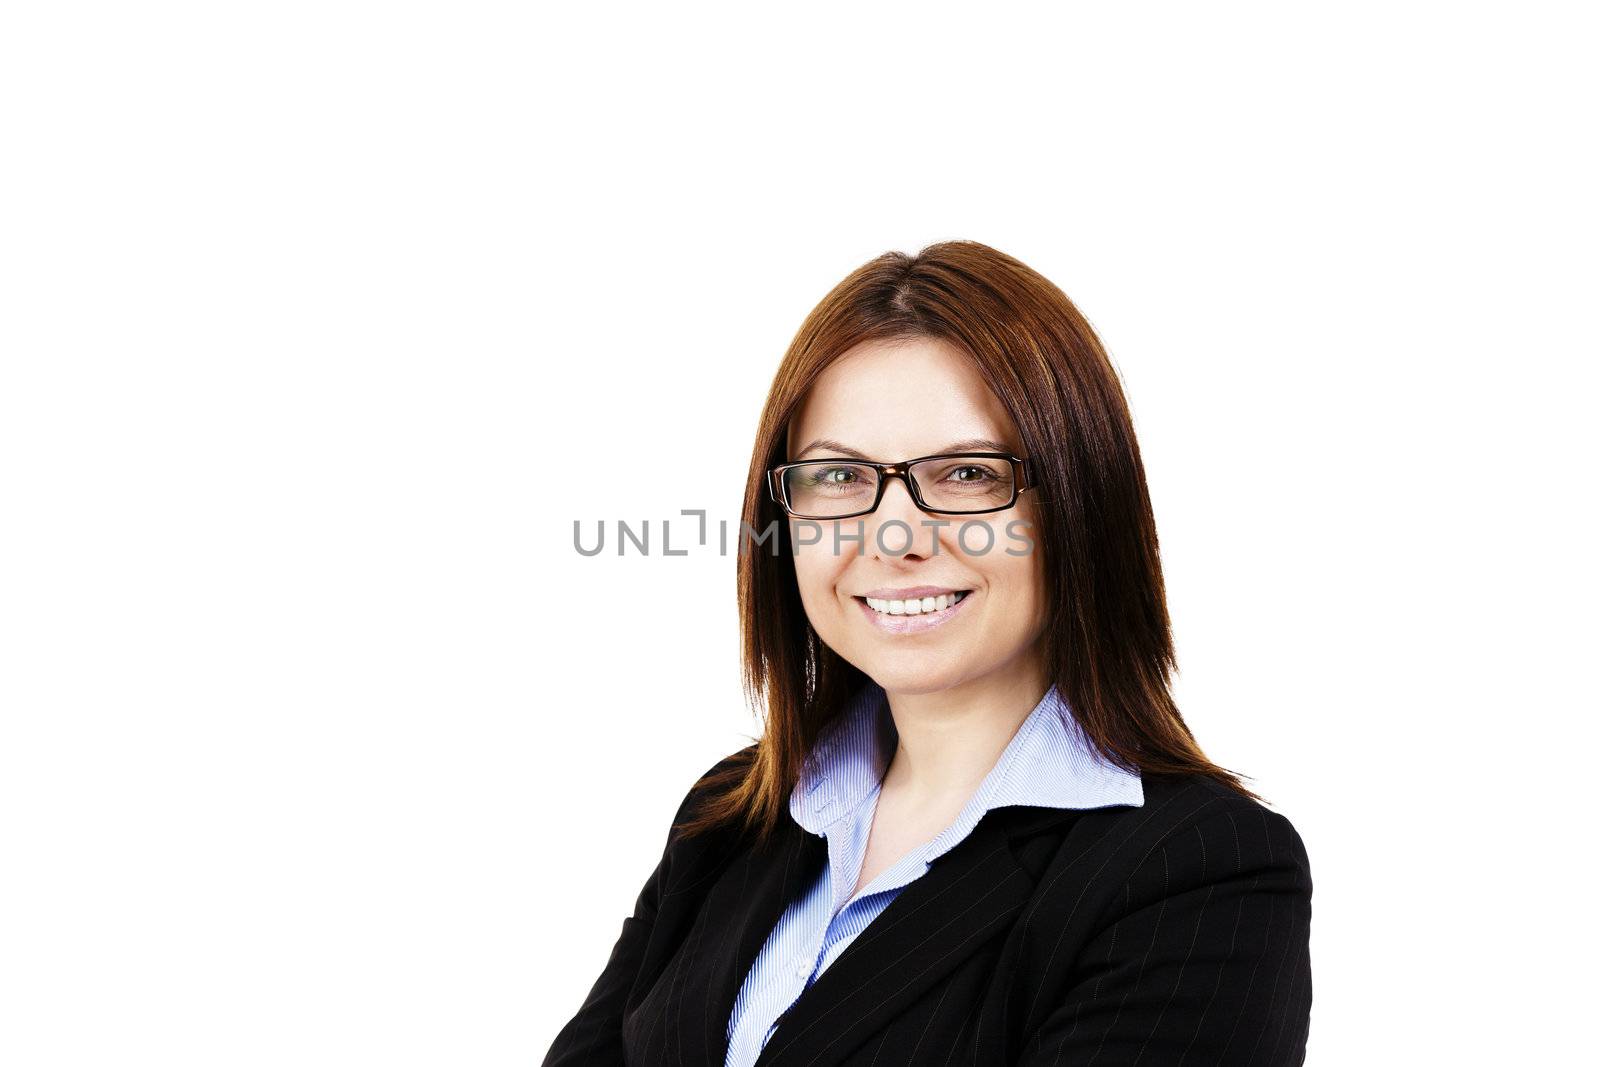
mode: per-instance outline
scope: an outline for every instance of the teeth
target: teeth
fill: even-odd
[[[867,604],[876,611],[890,615],[916,615],[944,610],[963,599],[967,594],[963,592],[917,599],[893,600],[866,598]]]

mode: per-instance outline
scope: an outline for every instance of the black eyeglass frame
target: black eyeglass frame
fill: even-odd
[[[1037,488],[1031,459],[1001,452],[961,452],[928,455],[891,463],[884,463],[841,457],[797,461],[778,465],[766,471],[768,495],[792,517],[814,521],[829,521],[862,516],[874,512],[880,504],[889,478],[898,477],[904,483],[913,502],[922,512],[938,515],[968,515],[987,514],[1009,509],[1015,505],[1023,492]],[[1009,502],[999,506],[971,511],[942,511],[928,506],[921,497],[914,480],[909,473],[909,466],[931,460],[968,459],[1005,459],[1012,465],[1012,493]],[[856,512],[834,515],[809,515],[796,512],[786,497],[784,472],[794,468],[827,463],[846,464],[873,469],[877,475],[877,490],[871,506]]]

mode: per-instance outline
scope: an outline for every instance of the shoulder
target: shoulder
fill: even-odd
[[[1295,894],[1309,901],[1312,885],[1309,858],[1300,833],[1287,816],[1204,775],[1147,775],[1143,777],[1145,801],[1141,807],[1120,807],[1095,813],[1089,847],[1099,854],[1107,884],[1116,888],[1108,904],[1134,908],[1198,891],[1207,898],[1226,891]]]
[[[1303,840],[1288,816],[1207,776],[1194,774],[1162,775],[1143,775],[1145,802],[1140,808],[1121,809],[1129,840],[1172,856],[1193,856],[1205,862],[1220,847],[1246,861],[1259,861],[1303,868],[1309,877],[1309,864]]]
[[[1174,845],[1186,838],[1214,833],[1219,827],[1260,826],[1262,847],[1275,845],[1304,856],[1304,845],[1296,828],[1286,815],[1207,776],[1194,774],[1164,775],[1145,774],[1143,778],[1145,802],[1142,807],[1130,810],[1130,814],[1141,814],[1146,836],[1158,837],[1163,845]]]
[[[736,784],[743,779],[754,760],[758,749],[758,744],[752,743],[719,759],[699,774],[683,795],[672,820],[673,827],[695,815],[699,807],[707,798]]]
[[[1119,805],[1085,811],[1059,838],[1052,835],[1025,846],[1017,853],[1036,881],[1033,905],[1043,919],[1057,918],[1063,923],[1088,921],[1098,916],[1106,922],[1141,909],[1193,902],[1198,906],[1237,893],[1295,894],[1310,900],[1311,873],[1304,842],[1288,817],[1208,776],[1193,774],[1167,775],[1143,774],[1144,803],[1139,806]]]
[[[699,774],[684,796],[684,803],[688,803],[708,789],[712,788],[736,774],[742,774],[753,762],[758,749],[758,743],[752,743],[719,759],[704,771]]]
[[[1265,1057],[1272,1065],[1301,1062],[1312,994],[1310,951],[1311,879],[1304,845],[1289,818],[1218,780],[1198,775],[1143,775],[1145,804],[1097,809],[1068,824],[1035,885],[1031,903],[1015,930],[1021,985],[1042,1009],[1025,1023],[1029,1051],[1064,1052],[1062,1063],[1095,1049],[1122,1064],[1135,1061],[1233,1063]],[[1044,853],[1051,838],[1042,833],[1018,853],[1021,860],[1030,847]]]

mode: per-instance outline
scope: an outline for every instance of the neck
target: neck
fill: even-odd
[[[1049,689],[1050,682],[1039,665],[1030,660],[947,689],[923,693],[888,692],[886,697],[899,739],[884,778],[884,789],[904,795],[913,802],[934,802],[952,795],[970,795],[994,766],[1019,727]]]

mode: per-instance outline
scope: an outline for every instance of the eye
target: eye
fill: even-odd
[[[953,469],[951,475],[957,482],[973,482],[993,479],[997,477],[992,471],[985,467],[976,465],[963,465]]]

